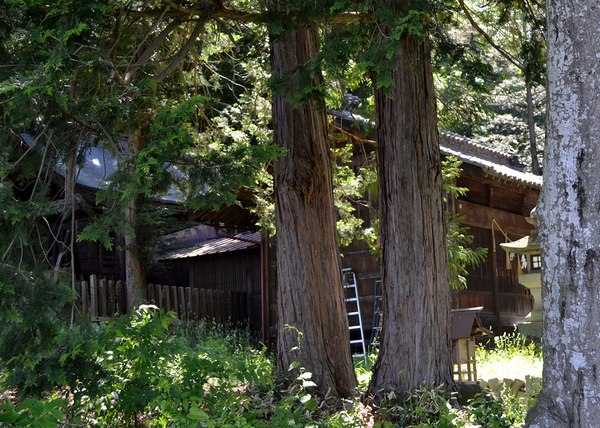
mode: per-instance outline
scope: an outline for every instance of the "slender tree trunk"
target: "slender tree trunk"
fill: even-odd
[[[542,283],[544,368],[543,373],[543,389],[537,403],[528,416],[527,423],[530,427],[576,428],[600,426],[600,337],[598,333],[600,322],[600,294],[598,290],[600,275],[600,183],[597,178],[600,167],[600,104],[597,99],[600,83],[600,25],[600,9],[596,0],[569,2],[561,0],[549,0],[547,9],[548,29],[548,126],[544,173],[544,185],[539,206],[539,227],[543,261]]]
[[[145,275],[140,258],[136,232],[137,226],[137,202],[134,198],[129,204],[125,211],[126,222],[132,230],[124,236],[125,246],[125,265],[127,305],[129,310],[134,309],[146,302]],[[129,148],[130,156],[134,157],[139,150],[140,142],[140,136],[136,133],[132,133],[129,138]]]
[[[428,41],[407,35],[401,39],[396,69],[392,73],[394,85],[391,90],[382,89],[375,92],[375,103],[377,119],[378,165],[382,256],[381,267],[383,290],[382,296],[383,318],[379,356],[375,366],[370,388],[371,394],[377,394],[383,390],[404,394],[425,382],[437,385],[451,381],[450,360],[450,288],[448,282],[447,251],[442,212],[442,188],[439,141],[436,123],[436,110]]]
[[[297,361],[310,372],[322,393],[329,391],[334,395],[349,396],[357,384],[350,353],[348,324],[345,312],[332,190],[331,164],[328,144],[325,107],[322,100],[305,100],[298,103],[292,101],[307,87],[323,84],[320,73],[303,69],[319,50],[319,36],[316,28],[301,25],[296,29],[288,30],[285,35],[272,41],[272,66],[274,79],[285,79],[286,93],[273,95],[273,117],[274,141],[286,149],[287,153],[276,161],[274,168],[276,204],[278,297],[278,366],[285,372],[293,361]],[[304,338],[299,342],[297,334],[288,325],[300,331]],[[281,6],[280,2],[272,2],[271,7]],[[292,350],[299,345],[299,351]]]
[[[527,106],[528,112],[528,120],[529,142],[531,158],[532,172],[537,175],[541,175],[541,172],[539,164],[536,140],[535,124],[533,99],[532,92],[531,83],[527,83],[526,86]]]

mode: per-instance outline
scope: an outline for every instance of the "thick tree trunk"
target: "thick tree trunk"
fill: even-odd
[[[544,355],[543,388],[537,404],[528,416],[527,423],[529,427],[600,427],[600,337],[598,333],[600,322],[600,294],[598,290],[600,274],[600,183],[597,178],[600,167],[600,104],[597,99],[600,88],[600,25],[600,9],[596,0],[584,0],[577,2],[550,0],[548,4],[548,76],[549,112],[544,174],[544,185],[538,211],[540,238],[543,253],[542,300],[544,314],[543,337]]]
[[[317,28],[301,27],[287,31],[285,35],[272,41],[272,63],[274,79],[283,78],[287,84],[285,94],[273,94],[273,117],[274,141],[286,149],[287,153],[276,161],[274,169],[276,205],[278,297],[278,365],[285,373],[292,362],[297,361],[311,373],[321,392],[348,397],[356,386],[356,379],[350,353],[348,324],[345,311],[332,191],[331,164],[328,146],[325,107],[323,101],[307,100],[297,103],[292,100],[309,86],[322,84],[320,74],[302,68],[318,53],[319,43]],[[304,338],[298,343],[298,335],[288,325],[302,332]],[[292,349],[299,345],[298,352]]]
[[[428,43],[418,38],[406,36],[401,40],[396,69],[392,73],[394,87],[390,90],[381,89],[374,92],[377,121],[378,166],[382,256],[381,267],[383,290],[383,319],[380,350],[370,387],[370,392],[393,391],[403,394],[425,382],[437,385],[451,381],[450,360],[450,290],[448,282],[447,252],[442,213],[442,189],[439,141],[436,123],[436,110]]]
[[[125,234],[124,238],[125,244],[125,264],[127,304],[128,309],[131,310],[146,302],[145,275],[140,258],[138,244],[136,236],[137,222],[137,201],[132,199],[126,209],[125,214],[126,221],[131,229],[130,233]],[[138,152],[140,143],[140,138],[138,134],[132,133],[129,139],[129,150],[132,157]]]

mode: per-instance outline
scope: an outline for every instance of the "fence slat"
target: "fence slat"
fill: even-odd
[[[127,313],[128,306],[127,297],[126,283],[123,281],[117,281],[116,285],[117,297],[117,311],[119,315],[123,315]]]
[[[192,305],[193,319],[196,320],[201,320],[200,311],[199,290],[196,288],[191,288],[192,301]]]
[[[184,298],[185,306],[186,320],[191,321],[194,319],[192,306],[193,304],[191,289],[191,287],[184,287]]]
[[[99,316],[104,317],[108,316],[107,299],[108,295],[107,294],[107,283],[106,279],[101,279],[99,282],[99,294],[98,298],[99,302],[98,313]]]
[[[109,280],[108,283],[108,311],[107,316],[114,317],[117,312],[118,312],[116,307],[117,303],[116,287],[115,282],[114,280]]]
[[[178,311],[180,319],[180,320],[187,321],[187,312],[186,305],[185,292],[184,287],[177,287],[178,303]]]
[[[148,284],[147,287],[147,298],[149,303],[157,304],[155,292],[155,288],[154,284]]]
[[[90,277],[90,287],[91,309],[91,314],[92,320],[96,319],[99,315],[98,312],[97,281],[97,276],[93,273]]]
[[[164,304],[162,308],[166,311],[170,311],[171,309],[171,298],[170,287],[168,286],[163,286],[163,304]]]
[[[250,293],[238,291],[227,290],[204,289],[186,286],[173,286],[157,284],[146,284],[146,295],[149,301],[165,311],[174,311],[182,321],[194,321],[205,320],[209,322],[240,324],[248,323],[253,304]],[[75,306],[94,321],[102,321],[122,314],[127,313],[126,292],[126,282],[103,279],[98,279],[98,275],[92,274],[88,281],[83,280],[75,282],[75,290],[80,294]]]
[[[81,301],[81,309],[83,314],[88,317],[90,316],[89,311],[90,308],[89,303],[89,285],[88,281],[80,281],[81,287],[81,291],[80,295]]]

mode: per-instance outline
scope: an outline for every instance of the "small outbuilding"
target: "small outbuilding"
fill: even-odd
[[[452,310],[453,325],[452,332],[452,352],[453,374],[454,380],[460,383],[477,383],[477,378],[476,358],[475,349],[475,339],[492,335],[491,331],[482,326],[478,315],[484,307],[471,307]]]

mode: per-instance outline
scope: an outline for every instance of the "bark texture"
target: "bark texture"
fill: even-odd
[[[124,236],[125,246],[125,270],[127,290],[126,295],[127,307],[129,311],[135,310],[140,305],[146,303],[146,291],[145,274],[140,257],[138,246],[138,241],[136,236],[137,222],[137,200],[131,200],[125,211],[125,215],[126,223],[132,228],[131,232]],[[129,140],[129,148],[131,156],[135,156],[139,150],[140,144],[140,138],[138,133],[131,133]]]
[[[345,311],[332,191],[331,164],[327,136],[325,102],[312,100],[293,103],[292,99],[309,86],[322,84],[320,73],[307,71],[306,66],[319,50],[318,29],[301,25],[272,41],[272,63],[274,79],[286,80],[286,93],[273,95],[273,117],[274,141],[286,149],[287,153],[276,161],[274,168],[276,204],[278,296],[278,365],[285,372],[293,361],[297,361],[311,373],[321,392],[330,391],[333,395],[350,396],[357,383],[350,354],[348,325]],[[298,345],[298,334],[285,326],[289,324],[303,333],[299,352],[292,349]]]
[[[600,9],[596,0],[584,0],[577,2],[550,0],[548,4],[548,75],[549,109],[544,174],[544,185],[538,211],[543,266],[542,279],[542,301],[544,313],[543,337],[544,353],[543,388],[536,406],[528,416],[527,425],[531,427],[600,427],[600,311],[599,279],[600,275],[600,184],[597,177],[600,166],[600,58]]]
[[[379,180],[382,259],[381,263],[383,319],[380,350],[370,387],[370,393],[376,395],[382,391],[393,391],[403,394],[425,382],[437,385],[451,381],[450,360],[450,292],[448,277],[446,241],[442,213],[442,188],[439,143],[436,121],[436,110],[428,43],[416,37],[403,37],[396,68],[393,72],[393,90],[379,90],[374,93],[377,119],[378,167]]]

